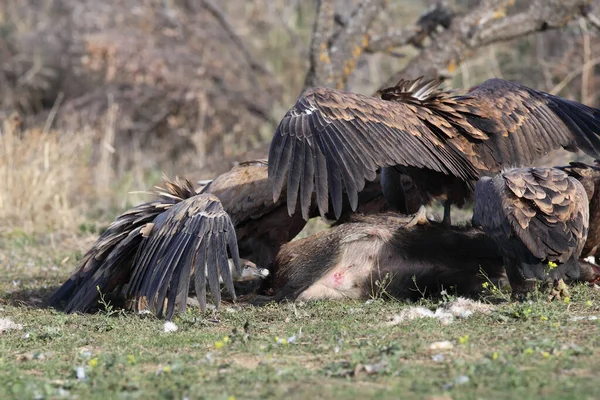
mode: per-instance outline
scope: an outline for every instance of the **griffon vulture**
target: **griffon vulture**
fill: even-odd
[[[269,176],[273,182],[273,199],[277,201],[286,186],[288,213],[294,214],[298,201],[304,219],[308,218],[315,193],[320,214],[328,212],[330,198],[336,218],[341,214],[344,190],[354,210],[358,202],[358,193],[363,189],[365,182],[374,178],[378,169],[383,167],[382,184],[387,185],[394,179],[386,179],[386,168],[395,167],[402,173],[410,176],[426,201],[433,196],[446,195],[444,218],[446,223],[450,222],[449,204],[461,205],[472,195],[474,182],[482,176],[494,175],[507,166],[527,166],[553,149],[581,150],[593,156],[600,156],[600,110],[502,79],[490,79],[461,96],[437,89],[442,80],[424,81],[420,78],[412,81],[401,80],[396,86],[380,92],[380,98],[320,87],[307,89],[282,119],[275,133],[269,152]],[[396,189],[390,187],[386,195]]]
[[[514,297],[520,297],[534,288],[536,278],[545,281],[551,280],[555,288],[564,286],[560,281],[565,278],[578,279],[580,271],[578,261],[588,234],[589,213],[587,196],[584,188],[580,182],[563,171],[552,168],[523,168],[507,170],[494,177],[483,177],[476,183],[473,225],[480,225],[487,234],[495,240],[503,254],[507,275],[512,288]]]

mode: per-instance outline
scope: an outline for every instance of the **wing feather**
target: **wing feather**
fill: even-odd
[[[579,149],[594,157],[600,156],[600,110],[592,108],[576,102],[526,87],[517,83],[498,79],[490,79],[463,96],[457,96],[455,100],[466,105],[470,111],[465,114],[470,123],[489,135],[495,145],[482,155],[490,170],[499,172],[503,166],[524,166],[529,165],[538,158],[555,149],[564,148],[571,151]],[[495,150],[502,158],[495,162],[491,154]],[[509,145],[510,152],[504,150],[504,143]]]
[[[197,245],[196,251],[194,255],[194,283],[196,296],[202,311],[206,311],[206,264],[207,260],[206,255],[206,247],[209,245],[204,234],[200,239]]]
[[[107,294],[125,285],[130,281],[133,263],[139,246],[144,236],[151,230],[152,222],[155,218],[178,202],[195,194],[191,185],[188,181],[172,181],[166,180],[166,189],[158,188],[153,194],[158,195],[158,199],[137,206],[122,213],[115,220],[101,235],[82,259],[71,276],[50,298],[50,304],[54,306],[65,303],[64,311],[68,313],[75,312],[85,312],[97,304],[99,293]]]
[[[562,171],[550,168],[525,168],[508,170],[492,179],[482,180],[476,187],[476,204],[474,214],[482,220],[481,224],[495,239],[503,241],[505,250],[512,251],[518,246],[509,246],[508,241],[521,242],[534,257],[540,260],[564,263],[575,254],[580,254],[587,235],[588,219],[588,203],[584,188],[579,182]]]
[[[444,124],[442,119],[427,111],[417,115],[405,104],[330,89],[316,88],[304,93],[293,108],[285,115],[278,127],[270,147],[269,160],[269,175],[273,180],[273,199],[279,199],[287,177],[288,211],[291,215],[295,210],[296,200],[300,194],[301,209],[308,209],[309,189],[316,188],[319,211],[323,216],[328,210],[326,201],[330,195],[336,218],[341,213],[342,193],[347,193],[352,209],[356,209],[358,200],[357,193],[363,189],[366,181],[375,178],[376,170],[381,167],[398,165],[417,166],[457,176],[466,180],[475,178],[477,174],[464,155],[447,142],[454,135],[449,128],[439,129],[434,133],[423,122]],[[319,163],[318,167],[310,169],[301,167],[303,163]],[[309,158],[304,146],[309,146],[314,153]]]
[[[185,310],[185,303],[193,268],[195,276],[195,289],[201,305],[205,306],[205,289],[201,286],[203,282],[202,274],[208,274],[208,281],[216,306],[220,303],[219,273],[230,293],[235,298],[232,277],[227,264],[228,245],[237,268],[239,268],[239,258],[236,247],[230,246],[235,239],[235,232],[231,221],[217,197],[211,194],[206,193],[194,196],[177,204],[155,219],[152,233],[141,245],[136,258],[130,294],[138,305],[144,297],[150,308],[160,317],[167,301],[165,317],[170,320],[178,304],[178,310]]]
[[[419,80],[401,81],[396,87],[383,90],[380,99],[326,88],[313,88],[304,92],[292,109],[285,114],[276,131],[269,152],[269,176],[273,183],[273,199],[278,200],[287,181],[288,213],[294,214],[298,196],[305,220],[312,197],[308,194],[314,189],[317,193],[317,204],[321,215],[327,214],[330,197],[336,219],[340,214],[344,191],[354,211],[357,201],[357,193],[363,189],[366,180],[375,179],[376,169],[395,166],[428,170],[455,177],[469,185],[481,176],[500,172],[503,168],[529,165],[552,150],[562,148],[573,151],[578,148],[595,157],[600,157],[600,110],[507,81],[490,79],[461,97],[437,90],[438,80],[424,82]]]

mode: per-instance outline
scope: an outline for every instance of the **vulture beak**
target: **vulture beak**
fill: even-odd
[[[249,260],[241,259],[241,269],[240,273],[236,272],[233,264],[233,260],[230,259],[229,261],[232,274],[234,282],[244,282],[256,280],[263,280],[269,276],[269,270],[262,268],[257,267],[257,265]]]
[[[238,297],[252,294],[256,294],[259,289],[262,285],[264,280],[269,276],[269,270],[257,267],[255,263],[244,259],[240,259],[241,270],[236,272],[236,268],[233,268],[233,260],[230,260],[230,264],[236,293]]]

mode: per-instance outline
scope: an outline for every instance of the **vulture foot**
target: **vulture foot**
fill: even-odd
[[[405,228],[409,228],[414,226],[417,225],[423,225],[428,223],[429,221],[427,217],[427,211],[425,207],[424,206],[420,206],[419,210],[414,214],[412,218],[405,226]]]

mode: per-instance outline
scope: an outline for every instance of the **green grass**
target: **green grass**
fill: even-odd
[[[189,399],[319,398],[323,399],[376,397],[385,399],[410,398],[462,399],[483,398],[593,398],[598,395],[593,378],[600,366],[600,338],[597,320],[582,319],[574,321],[572,317],[600,315],[600,292],[593,288],[578,286],[571,289],[570,303],[538,301],[522,304],[504,302],[496,306],[491,315],[480,315],[443,326],[437,320],[423,319],[392,326],[385,323],[408,304],[391,301],[360,302],[356,301],[269,305],[262,307],[226,304],[219,314],[190,311],[174,320],[179,329],[173,333],[163,332],[163,320],[123,312],[86,315],[67,315],[43,307],[45,298],[66,277],[92,239],[63,238],[60,242],[40,244],[39,239],[18,235],[0,241],[0,316],[23,325],[23,329],[0,333],[0,398],[158,398]],[[454,348],[435,352],[429,349],[431,343],[445,340],[452,341]],[[83,368],[85,379],[77,379],[77,367]],[[436,303],[423,300],[422,305],[435,309]]]

